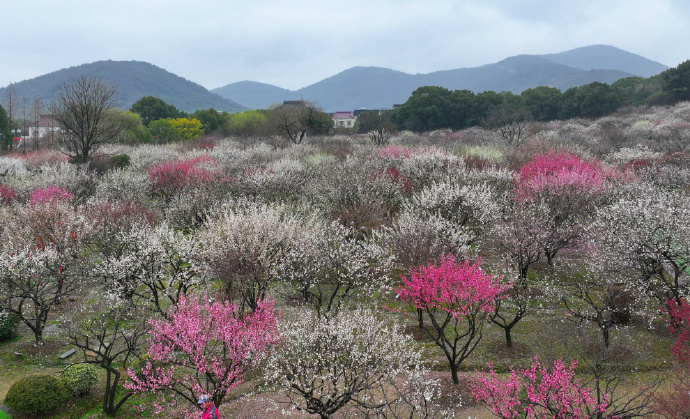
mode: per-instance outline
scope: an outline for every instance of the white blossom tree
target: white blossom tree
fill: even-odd
[[[282,391],[288,398],[286,411],[296,410],[318,415],[322,418],[332,418],[339,410],[359,412],[357,417],[433,417],[437,408],[433,399],[437,394],[436,383],[426,378],[419,349],[415,348],[412,337],[403,333],[401,326],[389,320],[379,319],[370,311],[342,311],[332,318],[319,317],[309,313],[300,313],[297,320],[286,320],[281,324],[282,344],[271,355],[264,370],[265,381],[274,389]]]
[[[676,191],[665,190],[643,184],[630,186],[619,199],[597,211],[596,217],[589,230],[600,253],[599,260],[609,268],[629,280],[627,285],[657,299],[662,306],[669,300],[674,300],[677,304],[690,293],[687,271],[690,267],[690,208],[686,196]]]

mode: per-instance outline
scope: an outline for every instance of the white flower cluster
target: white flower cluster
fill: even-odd
[[[629,188],[619,199],[597,211],[596,218],[589,228],[591,236],[595,239],[603,262],[639,283],[649,292],[661,300],[672,297],[687,297],[690,293],[690,282],[685,271],[690,265],[690,206],[685,195],[676,191],[664,190],[654,186],[641,184]]]
[[[412,337],[404,333],[401,326],[389,319],[379,319],[372,311],[343,311],[333,318],[327,319],[303,313],[296,320],[287,320],[281,324],[282,344],[271,354],[264,370],[264,376],[267,383],[277,390],[283,391],[289,397],[289,408],[328,417],[341,410],[353,414],[357,412],[368,417],[438,417],[443,415],[434,411],[434,398],[438,396],[437,383],[425,377],[420,350],[415,347]]]

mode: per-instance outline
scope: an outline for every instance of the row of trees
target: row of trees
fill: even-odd
[[[303,101],[288,102],[282,105],[277,105],[268,110],[250,111],[237,114],[230,114],[212,109],[195,111],[192,115],[187,115],[158,98],[148,96],[143,98],[131,106],[130,111],[140,115],[142,122],[153,136],[155,141],[164,143],[197,137],[202,134],[211,135],[216,134],[243,138],[270,135],[280,135],[297,144],[303,140],[308,132],[312,135],[322,135],[329,134],[333,125],[332,119],[315,104]],[[190,127],[194,123],[194,128],[181,131],[180,126]]]

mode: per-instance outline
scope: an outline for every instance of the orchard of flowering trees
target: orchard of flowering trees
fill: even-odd
[[[555,121],[536,125],[525,141],[508,145],[497,132],[477,128],[393,136],[387,145],[374,145],[367,136],[306,137],[297,145],[276,137],[207,139],[202,143],[155,145],[104,144],[90,163],[70,163],[61,153],[47,149],[0,156],[0,332],[15,319],[17,336],[0,343],[0,383],[39,370],[42,365],[94,364],[102,373],[88,398],[108,416],[199,417],[198,397],[208,394],[224,417],[418,418],[471,417],[585,418],[688,417],[690,340],[690,103],[638,110],[594,120]],[[71,348],[77,353],[63,360],[57,355]]]

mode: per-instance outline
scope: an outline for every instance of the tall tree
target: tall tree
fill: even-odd
[[[101,145],[118,137],[123,129],[119,119],[107,117],[108,111],[115,107],[117,90],[115,86],[109,85],[100,78],[92,76],[80,76],[72,80],[61,84],[58,88],[51,106],[52,112],[62,131],[63,151],[77,161],[83,162],[88,160],[89,156]]]
[[[7,112],[9,120],[10,130],[12,129],[12,124],[15,111],[16,113],[17,103],[17,95],[12,83],[6,88],[5,97],[5,104],[7,108]],[[8,149],[11,150],[13,145],[11,137],[8,144]]]
[[[161,99],[151,96],[146,96],[136,102],[131,106],[130,111],[139,114],[144,125],[148,127],[149,123],[156,120],[170,118],[180,118],[186,115],[173,105],[167,103]]]
[[[10,120],[9,116],[4,108],[0,104],[0,149],[7,150],[11,147],[12,137],[11,135]]]

